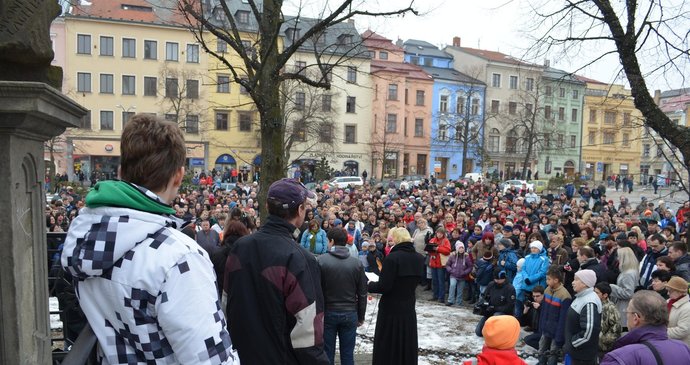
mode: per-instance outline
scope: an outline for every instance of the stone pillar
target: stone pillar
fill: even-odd
[[[0,205],[4,213],[0,223],[0,364],[51,364],[50,334],[48,308],[48,288],[47,281],[48,267],[45,218],[44,213],[46,201],[43,183],[45,175],[44,157],[44,141],[61,134],[68,127],[78,127],[86,110],[51,87],[39,82],[0,81],[0,194]]]

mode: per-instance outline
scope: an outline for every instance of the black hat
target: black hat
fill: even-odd
[[[493,278],[496,279],[506,279],[507,276],[505,271],[499,268],[496,268],[493,273]]]

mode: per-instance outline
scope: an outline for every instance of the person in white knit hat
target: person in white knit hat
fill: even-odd
[[[602,303],[593,288],[597,281],[597,277],[595,272],[591,270],[581,270],[575,273],[575,278],[573,282],[573,288],[576,293],[575,298],[571,304],[566,318],[565,333],[565,343],[563,348],[566,354],[570,359],[572,365],[592,365],[596,364],[601,323]]]

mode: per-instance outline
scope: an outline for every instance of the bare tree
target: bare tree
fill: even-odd
[[[265,200],[269,185],[282,177],[285,164],[285,135],[287,128],[281,105],[280,87],[285,80],[295,80],[310,86],[328,89],[332,85],[326,74],[330,66],[320,61],[323,50],[330,50],[329,54],[339,49],[346,55],[353,45],[347,37],[339,38],[337,43],[316,46],[325,36],[331,28],[356,16],[380,16],[403,15],[416,12],[412,7],[412,0],[409,6],[400,9],[369,11],[365,1],[341,0],[324,7],[324,11],[317,18],[302,22],[303,18],[300,13],[290,19],[287,36],[289,40],[284,48],[282,35],[288,18],[282,12],[283,0],[210,1],[178,0],[178,10],[185,16],[188,26],[205,51],[220,61],[230,71],[233,81],[245,88],[256,105],[260,118],[261,127],[262,169],[259,198]],[[312,79],[308,73],[294,72],[285,68],[288,62],[297,52],[311,46],[321,76]],[[231,54],[219,53],[214,46],[217,40],[222,40],[231,50]],[[261,205],[261,215],[266,216],[265,206]]]
[[[607,0],[588,0],[560,2],[556,3],[548,0],[530,0],[531,9],[542,21],[533,22],[531,31],[537,39],[529,52],[542,59],[544,55],[557,53],[559,57],[568,58],[586,50],[594,49],[601,50],[587,66],[611,54],[617,55],[624,73],[630,85],[635,106],[644,116],[646,125],[656,131],[658,135],[681,152],[684,166],[690,166],[690,127],[674,124],[655,102],[648,88],[646,77],[663,77],[669,80],[676,78],[684,81],[690,59],[690,32],[687,32],[690,9],[685,1],[672,3],[655,0],[614,2]]]
[[[163,99],[160,105],[161,111],[166,120],[175,122],[189,135],[198,135],[203,139],[207,131],[211,127],[207,117],[209,109],[208,106],[202,103],[202,75],[198,72],[185,69],[178,69],[165,65],[160,68],[157,89],[158,95]]]
[[[401,174],[398,170],[399,160],[399,152],[403,150],[405,145],[405,140],[401,133],[397,133],[397,119],[396,126],[391,125],[387,125],[387,120],[380,121],[375,120],[374,125],[369,143],[371,150],[373,163],[381,166],[381,174],[379,179],[381,180],[385,177],[389,177],[393,178]],[[375,177],[377,171],[371,171],[372,177]],[[396,157],[394,160],[390,158],[394,153]],[[386,161],[395,161],[394,163]],[[391,173],[394,169],[395,173]]]

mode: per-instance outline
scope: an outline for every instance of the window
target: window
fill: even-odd
[[[578,120],[578,110],[574,108],[571,111],[571,122],[577,122]]]
[[[501,74],[494,73],[493,75],[492,73],[492,87],[500,88],[501,86]]]
[[[112,74],[101,74],[100,77],[100,93],[104,93],[111,94],[114,92],[113,89],[113,85],[114,81],[113,76]]]
[[[533,104],[530,103],[526,103],[525,106],[525,112],[526,116],[527,116],[531,117],[533,114]]]
[[[626,127],[632,127],[631,114],[632,113],[626,112],[624,113],[623,114],[623,126]],[[678,120],[675,120],[676,123],[674,124],[678,124]]]
[[[131,112],[123,111],[122,114],[122,128],[123,130],[126,124],[135,114],[135,112]]]
[[[344,143],[352,144],[356,143],[356,126],[352,125],[346,125],[345,128],[345,138]]]
[[[515,153],[517,148],[517,144],[518,138],[517,134],[515,130],[511,130],[508,134],[506,140],[506,152],[509,153]]]
[[[416,93],[416,105],[421,106],[423,106],[425,103],[425,91],[423,90],[417,90]]]
[[[242,78],[240,84],[240,94],[246,95],[247,93],[248,95],[248,91],[247,88],[243,85],[247,83],[248,83],[248,79],[244,78]]]
[[[236,14],[236,18],[238,23],[243,24],[248,24],[249,22],[249,12],[247,11],[238,11]]]
[[[356,83],[357,81],[357,69],[356,67],[348,66],[347,69],[347,82],[352,83]]]
[[[91,74],[89,73],[77,73],[77,91],[80,92],[91,92]]]
[[[510,84],[509,87],[514,90],[518,88],[518,77],[516,76],[510,76],[510,81],[509,79]]]
[[[570,138],[570,147],[572,148],[576,148],[577,142],[577,136],[575,135],[571,135]]]
[[[662,147],[658,146],[656,152],[656,157],[662,157],[663,155],[663,151]]]
[[[548,96],[552,96],[552,87],[550,86],[545,86],[545,95]]]
[[[185,119],[185,129],[186,133],[193,134],[198,134],[199,132],[199,116],[197,115],[187,115]]]
[[[397,133],[397,115],[395,114],[387,114],[387,118],[385,130],[385,133]]]
[[[175,114],[165,114],[164,117],[165,120],[177,123],[177,115]]]
[[[559,107],[558,116],[558,120],[560,121],[564,121],[565,119],[565,108],[563,107]]]
[[[488,142],[488,148],[489,152],[499,152],[500,138],[500,133],[498,129],[494,128],[490,131]]]
[[[247,113],[240,113],[239,116],[239,123],[240,131],[248,132],[252,130],[252,119],[251,114]]]
[[[222,130],[227,131],[228,129],[228,113],[226,112],[216,112],[215,114],[216,126],[216,130]]]
[[[604,132],[603,137],[603,144],[608,145],[610,145],[614,143],[615,135],[614,133],[610,132]]]
[[[144,40],[144,59],[148,59],[155,60],[157,59],[157,41],[148,40]]]
[[[448,110],[448,95],[441,95],[440,98],[439,107],[439,111],[442,113],[446,113]]]
[[[166,61],[178,61],[179,53],[179,44],[174,42],[166,42]]]
[[[447,141],[448,139],[448,125],[444,124],[440,124],[442,125],[439,125],[438,138],[440,141]]]
[[[557,147],[561,149],[564,147],[564,142],[565,136],[562,134],[558,134],[557,137]]]
[[[122,57],[125,58],[135,58],[136,56],[136,41],[135,39],[127,38],[123,38],[122,41]]]
[[[100,114],[100,129],[103,130],[113,130],[113,112],[111,111],[101,111]]]
[[[177,98],[179,93],[178,92],[178,79],[176,78],[166,78],[165,87],[166,85],[165,95],[166,97],[171,98]]]
[[[252,42],[248,40],[241,40],[241,42],[243,49],[249,53],[253,52]]]
[[[596,132],[592,131],[590,131],[588,137],[588,144],[590,145],[594,145],[596,142]]]
[[[80,54],[86,54],[90,55],[91,53],[91,35],[79,34],[77,36],[77,53]]]
[[[424,66],[428,66],[429,67],[433,66],[433,59],[429,57],[425,57],[423,62],[424,64]]]
[[[643,147],[643,157],[648,157],[650,156],[650,152],[651,148],[650,144],[644,144]]]
[[[114,44],[113,37],[101,36],[100,39],[100,55],[103,56],[113,56],[114,54],[113,47],[114,49]]]
[[[551,147],[550,138],[550,134],[548,133],[544,133],[543,136],[543,144],[546,149],[550,148]]]
[[[91,110],[87,110],[86,114],[82,119],[82,123],[83,129],[87,130],[91,130]]]
[[[348,96],[346,100],[346,112],[349,113],[355,113],[356,103],[356,97],[352,96]]]
[[[323,95],[321,96],[322,106],[322,111],[326,112],[330,112],[332,108],[332,96],[330,95]]]
[[[296,61],[295,64],[294,68],[294,72],[301,75],[305,75],[306,73],[306,69],[307,65],[305,61]]]
[[[333,140],[333,127],[332,123],[324,122],[320,124],[319,129],[319,141],[322,143],[331,143]]]
[[[415,137],[423,137],[424,135],[424,124],[423,119],[419,118],[416,118],[415,121],[415,130],[414,128]]]
[[[229,93],[230,91],[230,77],[226,75],[218,75],[217,78],[217,92],[220,93]]]
[[[471,115],[474,115],[472,116],[478,115],[479,109],[479,99],[475,98],[472,99],[471,111]]]
[[[544,116],[546,120],[550,120],[552,119],[551,106],[547,105],[544,108]]]
[[[418,56],[411,56],[410,59],[410,63],[412,64],[419,65],[419,62],[420,60]]]
[[[460,115],[462,115],[465,113],[466,101],[465,97],[461,96],[458,96],[456,99],[456,113]]]
[[[515,115],[517,112],[517,103],[515,102],[509,102],[509,114],[511,115]]]
[[[579,90],[572,90],[572,99],[574,100],[578,100],[579,98]]]
[[[189,63],[199,63],[199,45],[197,44],[188,44],[187,46],[186,61]]]
[[[607,124],[615,124],[616,120],[616,112],[610,111],[606,111],[605,114],[605,118],[604,122]]]
[[[500,102],[497,100],[492,100],[491,103],[491,112],[495,114],[499,113],[500,106]]]
[[[300,111],[304,110],[306,101],[306,96],[304,92],[296,92],[295,95],[295,109]]]
[[[136,87],[135,76],[123,75],[122,78],[122,94],[125,95],[135,95],[135,94]]]
[[[596,123],[597,115],[597,111],[594,109],[590,109],[589,112],[589,122],[592,123]]]
[[[221,53],[226,53],[228,44],[223,40],[218,38],[216,48],[216,52]]]
[[[396,84],[389,84],[388,91],[388,100],[398,100],[398,85]]]
[[[566,94],[566,92],[565,88],[560,88],[559,93],[559,97],[564,98]]]
[[[630,147],[630,135],[627,133],[623,133],[622,136],[622,145],[626,147]]]
[[[199,97],[199,81],[197,80],[187,80],[186,83],[186,97],[192,99],[198,99]]]
[[[157,96],[157,78],[155,77],[144,77],[144,96]]]
[[[293,128],[292,135],[294,140],[302,142],[306,141],[306,122],[303,120],[297,120],[293,122]]]
[[[379,51],[379,59],[383,60],[387,60],[388,58],[388,52],[383,51]]]
[[[526,84],[525,86],[527,91],[533,91],[534,87],[534,79],[532,78],[527,78],[526,80]]]

